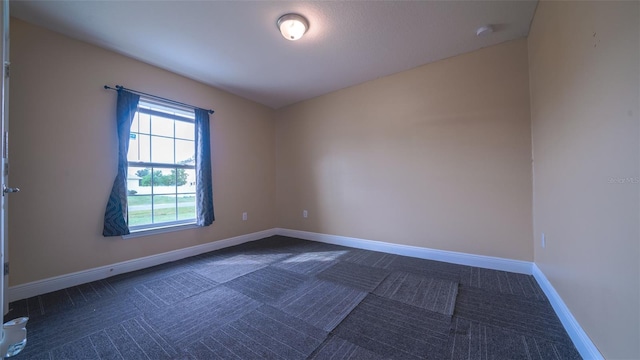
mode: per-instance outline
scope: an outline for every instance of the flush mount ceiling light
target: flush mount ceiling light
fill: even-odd
[[[485,25],[480,27],[476,30],[476,34],[478,37],[482,37],[490,35],[494,30],[492,25]]]
[[[283,37],[288,40],[293,41],[300,39],[308,29],[309,27],[307,20],[303,16],[296,14],[286,14],[278,18],[277,25]]]

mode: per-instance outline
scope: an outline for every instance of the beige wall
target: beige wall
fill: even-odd
[[[22,192],[10,198],[10,239],[11,285],[15,285],[258,231],[274,227],[275,167],[273,110],[194,81],[94,46],[12,19],[11,30],[11,49],[12,69],[10,95],[11,141],[11,184],[21,188]],[[103,84],[117,84],[216,110],[211,118],[214,197],[216,220],[212,226],[160,235],[124,240],[119,237],[106,238],[101,235],[105,206],[116,171],[115,92],[102,89]],[[249,221],[241,221],[242,211],[249,212]]]
[[[522,260],[533,261],[531,210],[530,120],[527,51],[526,39],[521,39],[441,61],[372,81],[287,107],[276,112],[277,196],[278,223],[279,227]],[[310,211],[307,220],[302,217],[303,209]]]
[[[534,184],[535,262],[554,286],[579,322],[607,359],[640,359],[640,300],[639,167],[640,163],[639,130],[640,67],[639,46],[639,2],[541,2],[535,15],[529,39],[529,52],[534,162]],[[546,233],[546,248],[540,246],[541,232]]]

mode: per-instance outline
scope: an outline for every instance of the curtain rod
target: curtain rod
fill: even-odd
[[[123,90],[138,94],[172,103],[178,105],[189,107],[195,109],[199,109],[207,111],[209,114],[213,114],[215,110],[207,109],[203,109],[199,107],[169,99],[162,97],[150,94],[135,90],[127,88],[123,86],[119,85],[115,85],[115,89],[107,85],[104,85],[104,89],[114,90],[116,91]]]

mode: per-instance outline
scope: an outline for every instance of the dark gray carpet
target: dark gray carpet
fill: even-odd
[[[240,317],[259,307],[260,303],[234,290],[220,286],[211,290],[189,298],[174,307],[170,307],[163,310],[145,314],[149,324],[168,341],[178,346],[185,345],[195,340],[194,336],[198,337]]]
[[[412,258],[278,236],[257,241],[11,303],[6,320],[29,315],[27,348],[14,359],[183,359],[521,359],[579,359],[578,354],[539,286],[531,276]]]
[[[211,262],[206,262],[195,268],[196,272],[217,282],[222,283],[265,267],[271,263],[289,256],[286,254],[277,254],[257,254],[247,255],[243,254]]]
[[[386,359],[380,355],[358,346],[345,340],[335,336],[331,336],[323,343],[311,357],[311,359],[318,360],[379,360]]]
[[[294,272],[300,273],[306,275],[315,275],[336,264],[339,257],[348,251],[340,250],[342,251],[332,251],[328,252],[324,251],[320,252],[313,252],[305,253],[293,256],[274,265],[274,266]]]
[[[28,345],[20,355],[27,359],[31,359],[31,354],[36,354],[60,347],[71,341],[77,340],[86,336],[116,325],[124,321],[137,317],[139,313],[134,305],[125,297],[113,297],[79,307],[72,307],[67,310],[61,310],[56,313],[45,315],[29,321],[27,326],[28,334]],[[15,318],[10,311],[6,318]]]
[[[383,281],[374,292],[377,295],[428,310],[451,316],[453,313],[458,290],[458,283],[447,280],[429,278],[402,272],[394,272]]]
[[[373,291],[390,272],[386,270],[347,262],[338,262],[338,263],[330,267],[317,275],[321,279],[327,280],[333,282],[349,287],[357,288],[363,291]]]
[[[51,355],[53,359],[157,359],[173,359],[179,354],[141,318],[134,318],[106,329],[53,349]]]
[[[255,358],[268,359],[306,359],[323,341],[327,337],[327,332],[309,325],[303,321],[288,315],[274,308],[267,306],[263,306],[239,319],[224,326],[213,332],[191,346],[188,350],[194,357],[205,359],[217,358],[224,359],[251,359]]]
[[[334,334],[357,345],[387,357],[401,359],[443,359],[446,353],[450,327],[452,317],[421,309],[392,300],[385,299],[375,295],[368,295],[345,319],[334,332]]]
[[[397,256],[387,268],[427,277],[448,280],[455,282],[464,283],[463,279],[470,279],[471,275],[472,267],[430,260],[407,257],[401,256]]]
[[[217,285],[217,283],[192,271],[187,271],[177,274],[173,274],[163,278],[154,280],[135,286],[132,290],[128,291],[128,295],[133,302],[141,309],[145,310],[151,308],[160,308],[171,305],[200,293],[211,289]]]
[[[332,331],[366,295],[366,293],[357,289],[346,287],[317,279],[306,282],[299,287],[282,296],[279,300],[272,305],[287,313],[305,321],[310,324],[326,331]]]
[[[534,298],[540,300],[546,299],[542,290],[532,276],[501,271],[479,268],[471,268],[470,274],[468,279],[462,279],[463,284],[478,288],[507,294],[511,294],[529,298]]]
[[[562,342],[566,340],[567,334],[548,301],[540,301],[524,297],[492,292],[487,290],[462,286],[459,290],[455,310],[455,315],[462,318],[520,333],[524,335],[539,337],[553,341]]]
[[[476,322],[456,317],[453,321],[453,335],[450,339],[451,359],[461,360],[510,359],[549,360],[554,359],[580,359],[579,355],[573,346],[566,346],[548,341]]]
[[[297,287],[306,280],[306,276],[302,275],[275,267],[267,267],[241,277],[237,278],[226,283],[226,286],[236,290],[254,299],[264,303],[277,301],[284,293]]]
[[[398,255],[384,253],[358,249],[353,249],[342,256],[341,256],[340,260],[354,263],[362,265],[386,269],[389,268],[394,261],[398,256]]]

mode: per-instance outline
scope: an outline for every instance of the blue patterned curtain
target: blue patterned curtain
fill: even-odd
[[[210,226],[215,219],[213,204],[212,178],[210,146],[210,134],[209,115],[208,111],[201,109],[195,109],[195,130],[196,152],[195,156],[196,162],[196,200],[197,206],[196,217],[197,225],[202,226]]]
[[[129,145],[130,131],[131,124],[135,113],[137,109],[140,96],[124,90],[118,90],[117,109],[117,128],[119,145],[118,152],[118,170],[106,208],[104,220],[103,236],[119,236],[129,234],[127,207],[127,176],[128,164],[127,157]]]

